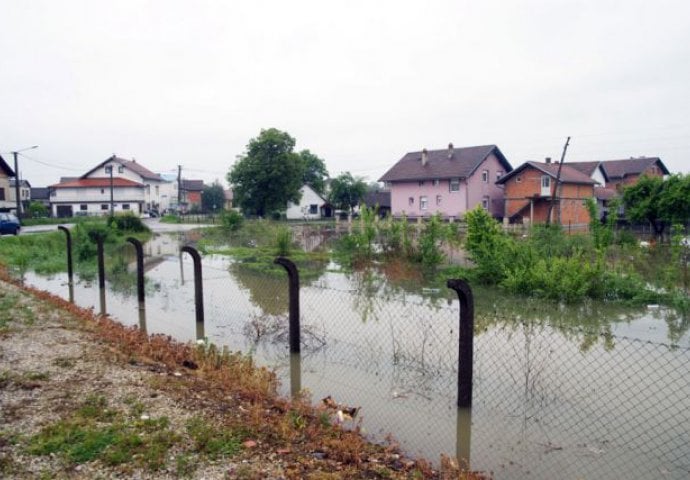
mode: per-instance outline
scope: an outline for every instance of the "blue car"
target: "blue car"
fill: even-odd
[[[17,235],[21,227],[20,221],[18,219],[15,215],[8,213],[0,213],[0,234],[10,234]]]

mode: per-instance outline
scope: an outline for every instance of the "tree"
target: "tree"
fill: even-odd
[[[299,152],[304,171],[302,179],[303,183],[310,185],[312,189],[321,195],[323,195],[325,190],[325,181],[329,176],[324,160],[306,149]]]
[[[626,187],[623,193],[623,198],[626,209],[626,214],[632,221],[648,221],[654,228],[656,235],[661,236],[665,229],[666,225],[675,223],[686,224],[690,218],[690,175],[675,174],[667,178],[642,176],[636,184]]]
[[[293,151],[295,144],[295,139],[285,132],[272,128],[267,130],[261,130],[260,135],[250,140],[245,154],[240,156],[227,175],[228,182],[232,185],[234,199],[237,203],[246,213],[263,216],[274,211],[285,210],[288,201],[299,202],[304,170],[301,156]]]
[[[331,180],[331,189],[329,197],[329,201],[337,208],[345,210],[351,210],[360,203],[366,192],[367,186],[363,179],[353,177],[350,172],[346,172]]]
[[[223,186],[216,180],[213,184],[204,186],[201,198],[202,210],[205,212],[215,212],[224,208],[225,202],[225,198]]]

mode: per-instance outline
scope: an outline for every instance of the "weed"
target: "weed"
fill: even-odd
[[[59,357],[54,360],[52,364],[59,367],[64,368],[71,368],[75,366],[76,360],[72,358],[66,357]]]
[[[178,477],[188,478],[191,477],[195,470],[194,460],[192,456],[188,454],[180,454],[175,457],[175,472]]]
[[[231,456],[239,452],[241,445],[241,438],[233,432],[228,430],[221,430],[214,427],[200,417],[195,417],[187,423],[187,431],[194,442],[195,450],[208,456],[214,458],[221,456]]]

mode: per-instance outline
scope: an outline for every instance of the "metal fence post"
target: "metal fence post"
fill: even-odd
[[[449,279],[447,282],[447,287],[456,291],[460,304],[459,343],[458,386],[458,398],[457,403],[458,407],[470,407],[472,402],[473,347],[473,331],[474,319],[473,294],[467,282],[457,279]]]
[[[101,314],[104,315],[106,314],[105,290],[105,277],[104,254],[104,235],[96,235],[97,251],[98,277],[99,286],[100,304]]]
[[[72,241],[71,234],[68,228],[64,226],[58,226],[57,228],[65,233],[66,237],[67,259],[68,281],[68,286],[69,292],[70,302],[74,303],[74,294],[73,271]]]
[[[180,252],[186,252],[192,257],[194,265],[195,304],[196,316],[196,330],[197,340],[205,339],[204,322],[203,286],[202,277],[201,257],[197,250],[189,246],[183,246]]]
[[[146,333],[145,314],[145,289],[143,249],[142,243],[137,239],[133,237],[128,237],[126,240],[134,246],[136,252],[137,274],[137,291],[139,311],[140,329]]]
[[[288,274],[289,282],[289,345],[290,353],[299,353],[301,349],[300,344],[300,317],[299,290],[299,274],[295,264],[290,260],[284,257],[277,257],[273,262],[284,267]]]

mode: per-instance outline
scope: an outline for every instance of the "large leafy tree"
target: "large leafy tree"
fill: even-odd
[[[361,202],[367,190],[367,185],[363,179],[354,177],[350,172],[346,172],[331,180],[331,189],[329,197],[329,201],[337,208],[350,211]]]
[[[323,195],[325,191],[325,182],[329,175],[324,160],[319,157],[308,150],[304,149],[299,154],[303,168],[303,174],[302,181],[312,187],[319,194]]]
[[[225,200],[224,190],[221,184],[217,181],[212,184],[203,187],[201,202],[203,211],[209,212],[207,211],[215,212],[224,208]]]
[[[263,216],[274,211],[285,210],[288,201],[299,202],[300,198],[300,188],[303,183],[303,164],[300,154],[294,152],[295,139],[285,132],[273,128],[260,131],[259,136],[250,140],[247,146],[246,153],[240,156],[227,175],[227,179],[233,188],[233,198],[245,213]]]
[[[665,180],[661,177],[653,177],[643,176],[633,185],[626,187],[623,194],[626,216],[633,221],[648,221],[654,228],[656,235],[661,236],[668,222],[686,222],[688,217],[690,197],[686,194],[690,189],[686,184],[687,180],[679,175]]]

